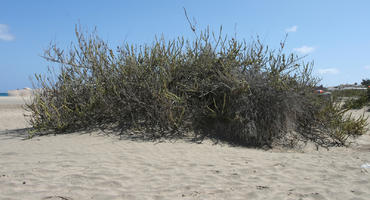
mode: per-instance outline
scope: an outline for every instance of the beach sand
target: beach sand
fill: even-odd
[[[339,199],[366,200],[370,199],[370,169],[360,168],[364,163],[370,163],[370,139],[369,132],[358,139],[356,144],[348,148],[343,147],[330,149],[308,150],[301,152],[282,150],[265,150],[237,147],[221,144],[215,144],[206,140],[202,145],[181,140],[161,142],[162,143],[119,140],[117,136],[106,136],[98,132],[36,137],[31,139],[26,139],[28,126],[23,116],[21,99],[17,97],[0,97],[0,199],[54,200],[111,199],[170,199],[269,199],[280,200]]]

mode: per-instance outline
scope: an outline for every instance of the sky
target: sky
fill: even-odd
[[[200,31],[208,27],[217,32],[222,25],[225,34],[249,41],[258,35],[262,42],[276,48],[288,33],[285,53],[295,53],[300,56],[304,56],[306,62],[314,61],[314,75],[320,77],[324,86],[331,86],[348,83],[360,83],[362,79],[370,78],[370,1],[366,0],[230,0],[135,0],[78,0],[51,1],[47,0],[1,0],[0,5],[0,92],[6,92],[12,89],[32,87],[31,79],[36,74],[45,74],[49,66],[58,67],[47,62],[41,57],[51,41],[63,48],[67,48],[71,43],[76,41],[74,32],[76,24],[80,24],[85,30],[92,30],[96,27],[98,35],[113,47],[127,42],[131,44],[151,44],[156,36],[163,36],[167,39],[174,39],[180,35],[192,40],[194,36],[185,17],[183,8],[186,8],[189,17]]]

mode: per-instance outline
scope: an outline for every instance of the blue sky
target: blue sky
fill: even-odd
[[[259,34],[263,42],[275,48],[288,32],[289,36],[287,41],[286,52],[294,52],[300,55],[307,55],[305,60],[315,62],[314,73],[322,79],[322,84],[327,86],[348,83],[360,82],[364,78],[370,78],[370,1],[364,0],[345,1],[341,0],[243,0],[223,0],[173,0],[153,1],[135,0],[130,1],[106,0],[97,1],[91,0],[81,1],[19,0],[1,0],[0,5],[0,92],[6,92],[7,90],[32,86],[29,79],[35,73],[44,73],[50,64],[46,62],[40,57],[51,41],[57,42],[62,48],[75,41],[74,32],[75,25],[79,23],[90,30],[97,26],[98,35],[114,47],[125,42],[139,44],[152,42],[155,35],[163,35],[168,39],[172,39],[178,36],[182,36],[191,39],[193,35],[184,16],[183,7],[187,9],[188,15],[196,20],[198,29],[204,29],[209,25],[211,29],[217,31],[222,24],[224,32],[229,35],[237,34],[237,38],[249,40]]]

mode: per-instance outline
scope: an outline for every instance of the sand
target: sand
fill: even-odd
[[[8,95],[11,96],[21,96],[26,97],[32,95],[33,91],[32,89],[28,88],[22,88],[24,89],[10,90],[8,91]]]
[[[97,132],[85,134],[79,133],[64,135],[36,137],[25,141],[27,124],[24,119],[19,98],[0,97],[0,199],[29,199],[54,199],[74,200],[87,199],[159,199],[272,199],[277,200],[335,199],[370,200],[370,169],[360,168],[364,163],[370,163],[370,139],[369,132],[358,139],[356,144],[348,148],[338,148],[311,150],[303,152],[254,149],[215,144],[209,141],[199,144],[179,140],[160,143],[120,140],[115,136],[106,136]]]

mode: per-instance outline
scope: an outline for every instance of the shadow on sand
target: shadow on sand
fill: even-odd
[[[20,139],[24,140],[29,139],[29,135],[28,131],[31,129],[27,128],[23,128],[21,129],[16,129],[4,130],[0,130],[0,140],[15,139]]]

